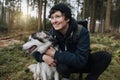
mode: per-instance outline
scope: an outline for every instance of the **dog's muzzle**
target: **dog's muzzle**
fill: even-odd
[[[34,52],[33,51],[38,47],[35,45],[31,46],[30,48],[26,49],[23,48],[23,49],[25,52],[25,56],[30,55]]]

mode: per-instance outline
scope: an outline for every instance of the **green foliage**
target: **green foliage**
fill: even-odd
[[[33,80],[32,75],[32,73],[26,73],[24,72],[28,65],[33,64],[31,63],[36,63],[36,61],[32,58],[34,57],[26,57],[25,58],[24,53],[20,48],[20,46],[23,44],[15,44],[15,45],[7,47],[8,48],[0,49],[0,80]],[[91,47],[92,51],[95,51],[106,50],[112,54],[113,55],[111,64],[109,66],[104,73],[100,76],[99,80],[119,80],[120,78],[120,56],[119,58],[120,52],[120,43],[119,45],[120,41],[119,40],[115,40],[114,37],[115,36],[96,34],[92,34],[90,35],[91,37],[91,45],[96,45],[97,43],[97,48],[95,47]],[[73,80],[77,80],[78,74],[73,74],[72,77]],[[86,76],[86,74],[83,75]]]
[[[45,30],[48,31],[51,29],[51,24],[49,19],[46,19],[46,21]]]
[[[91,34],[91,48],[93,51],[93,52],[102,50],[106,50],[107,51],[111,54],[112,54],[112,59],[111,63],[105,72],[101,75],[100,80],[119,80],[120,78],[120,74],[119,76],[120,72],[120,56],[119,58],[120,54],[120,43],[119,45],[120,41],[116,39],[115,40],[115,36],[113,36],[110,34]]]
[[[7,48],[1,49],[0,52],[0,57],[1,55],[0,62],[0,80],[8,80],[6,79],[13,80],[32,80],[32,76],[31,75],[24,72],[24,70],[28,67],[26,66],[34,61],[35,60],[30,57],[26,57],[24,56],[24,52],[18,48],[22,45],[14,45],[12,46],[11,46]]]

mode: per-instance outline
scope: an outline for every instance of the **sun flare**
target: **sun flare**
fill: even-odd
[[[28,9],[27,4],[26,2],[22,2],[21,10],[22,10],[23,15],[27,16],[30,15],[28,16],[32,16],[36,17],[37,15],[37,9],[36,7],[33,11],[30,6]]]
[[[23,2],[21,8],[23,15],[27,15],[27,4]]]

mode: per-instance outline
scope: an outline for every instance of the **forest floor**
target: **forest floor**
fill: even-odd
[[[33,32],[10,32],[8,33],[0,33],[0,48],[3,48],[8,46],[13,45],[17,43],[21,43],[22,40],[23,42],[23,39],[29,37],[27,36]]]
[[[32,73],[25,73],[24,71],[27,67],[29,65],[37,62],[31,57],[26,57],[25,58],[24,53],[20,48],[20,46],[27,40],[28,36],[31,32],[30,33],[26,32],[22,33],[15,33],[3,34],[1,35],[0,33],[0,80],[33,80],[32,75]],[[97,51],[106,50],[112,54],[112,59],[111,63],[104,73],[100,76],[99,80],[119,80],[120,78],[120,43],[120,34],[102,34],[97,33],[93,34],[90,34],[91,42],[91,48],[93,52]],[[73,80],[78,80],[77,78],[77,74],[73,74]],[[83,75],[86,76],[86,74]]]

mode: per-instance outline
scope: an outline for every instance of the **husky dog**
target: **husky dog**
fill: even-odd
[[[24,44],[23,45],[22,47],[24,48],[22,49],[26,51],[26,54],[32,55],[35,51],[37,51],[41,53],[42,55],[51,45],[52,47],[52,40],[53,40],[52,36],[51,36],[46,33],[42,31],[43,32],[38,32],[33,34],[29,36],[29,41]],[[59,80],[59,76],[57,71],[55,67],[51,67],[47,64],[43,62],[40,63],[39,63],[32,65],[32,63],[29,67],[28,65],[28,70],[29,68],[31,72],[33,72],[34,79],[37,80],[41,79],[42,80],[50,80],[54,78],[54,80]],[[30,67],[31,66],[33,67]],[[37,76],[38,75],[40,76]]]

